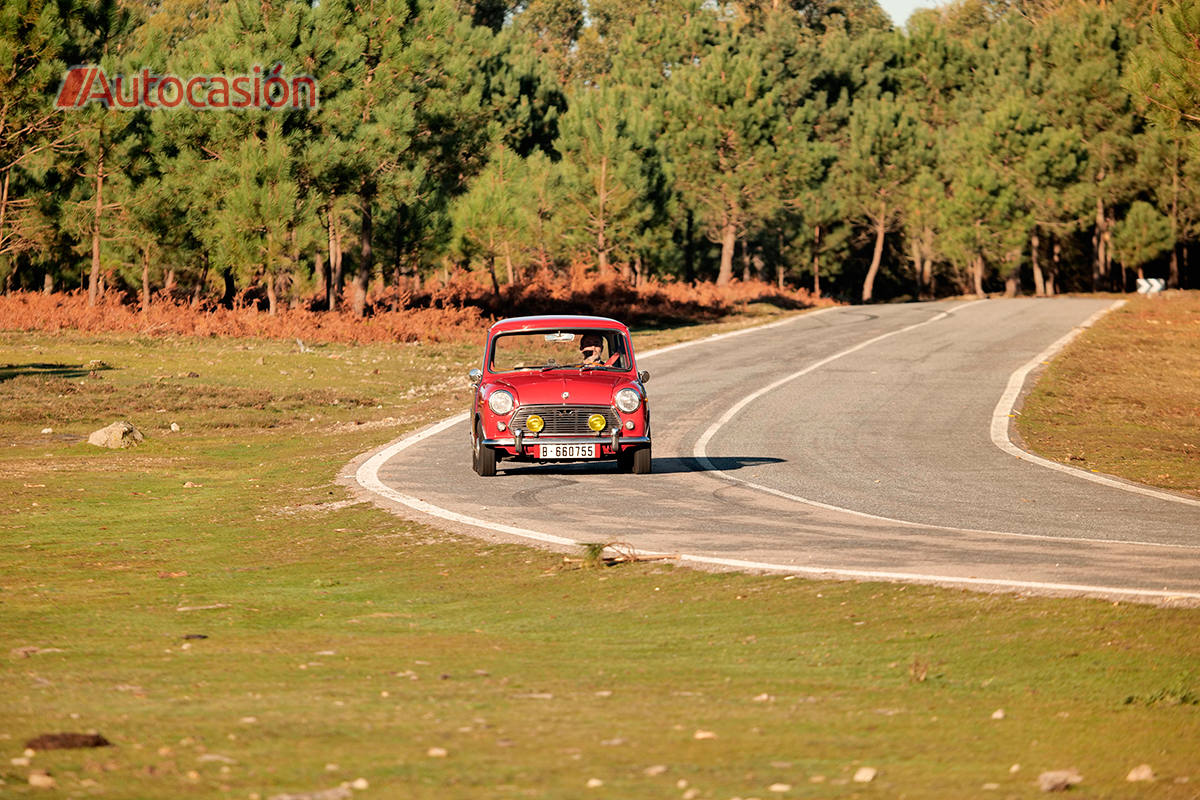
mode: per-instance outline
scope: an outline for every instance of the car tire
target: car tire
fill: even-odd
[[[497,454],[495,450],[483,444],[483,432],[480,424],[477,420],[472,441],[472,463],[474,471],[482,477],[493,477],[496,473]]]
[[[635,450],[631,448],[621,449],[617,456],[618,471],[625,473],[633,472],[633,463]]]
[[[632,453],[631,469],[634,474],[649,474],[652,470],[651,447],[649,445],[637,449]]]

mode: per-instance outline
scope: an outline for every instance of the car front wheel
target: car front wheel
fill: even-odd
[[[491,477],[495,475],[497,458],[495,450],[483,444],[483,433],[480,423],[476,421],[474,435],[472,439],[472,465],[475,472],[479,475],[485,477]]]
[[[622,451],[618,456],[618,465],[620,470],[624,472],[631,472],[635,474],[647,474],[651,472],[651,449],[649,445],[635,449]]]

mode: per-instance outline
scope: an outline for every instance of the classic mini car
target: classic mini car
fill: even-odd
[[[482,367],[469,371],[475,389],[472,410],[472,453],[474,470],[481,476],[495,476],[498,461],[505,459],[523,462],[568,461],[615,459],[621,470],[647,474],[651,471],[651,441],[649,409],[644,385],[650,374],[637,371],[629,331],[624,324],[608,318],[582,316],[539,316],[504,319],[488,329]]]

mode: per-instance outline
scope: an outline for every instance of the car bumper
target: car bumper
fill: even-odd
[[[609,447],[614,454],[627,447],[648,445],[652,442],[649,436],[604,436],[582,437],[556,437],[516,437],[484,439],[482,445],[508,450],[517,455],[525,455],[531,446],[539,444],[596,444]]]

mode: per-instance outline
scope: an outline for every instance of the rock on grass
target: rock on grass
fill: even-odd
[[[119,449],[134,446],[144,441],[144,435],[133,425],[126,421],[117,421],[106,427],[93,432],[88,437],[88,443],[95,446],[113,449]]]
[[[1074,769],[1042,772],[1039,776],[1037,782],[1040,789],[1044,792],[1066,791],[1083,780],[1082,776]]]

